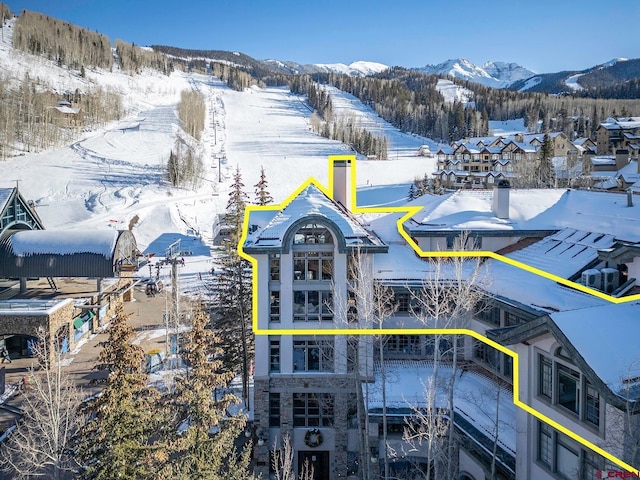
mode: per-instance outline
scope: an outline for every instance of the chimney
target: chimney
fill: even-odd
[[[492,210],[496,217],[502,219],[509,219],[509,206],[510,184],[508,180],[502,180],[494,185],[493,195]]]
[[[335,160],[333,164],[333,200],[342,204],[350,212],[352,207],[351,202],[351,160]]]
[[[633,207],[633,193],[630,187],[627,190],[627,206],[629,207]]]
[[[619,171],[626,166],[629,162],[629,154],[628,150],[616,150],[615,155],[616,167],[616,171]]]

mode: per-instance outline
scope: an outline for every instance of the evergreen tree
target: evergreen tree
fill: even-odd
[[[407,197],[408,201],[411,201],[417,198],[418,197],[418,193],[415,183],[411,183]]]
[[[553,170],[552,166],[553,148],[552,140],[548,134],[544,135],[543,143],[540,150],[539,156],[537,173],[538,187],[547,188],[551,188],[553,181]]]
[[[106,385],[100,395],[88,402],[85,407],[88,418],[78,437],[78,454],[82,465],[86,466],[81,478],[103,480],[117,478],[147,478],[153,475],[158,461],[163,460],[162,445],[157,442],[156,432],[160,430],[162,414],[156,407],[159,396],[158,391],[147,386],[147,376],[142,373],[143,351],[141,347],[130,343],[136,332],[127,324],[128,318],[120,305],[108,331],[108,340],[99,344],[103,348],[98,357],[98,363],[94,369],[107,371]]]
[[[264,167],[261,166],[261,173],[259,182],[254,186],[256,196],[255,203],[262,206],[267,205],[273,202],[273,198],[270,194],[267,189],[268,185],[265,174]]]
[[[253,338],[251,330],[251,298],[252,288],[251,281],[250,264],[239,256],[237,249],[242,232],[247,196],[243,190],[244,186],[239,168],[237,168],[227,204],[225,221],[231,228],[230,234],[224,244],[222,259],[222,269],[224,273],[216,276],[214,287],[217,297],[217,307],[213,321],[213,325],[219,335],[219,346],[223,349],[221,358],[224,368],[233,373],[241,373],[243,384],[243,400],[248,401],[249,366],[253,355]]]
[[[216,334],[207,328],[208,318],[202,310],[198,309],[194,315],[192,328],[185,336],[185,350],[184,357],[189,366],[188,375],[176,379],[176,390],[168,402],[171,406],[173,423],[170,428],[171,444],[169,455],[160,473],[160,478],[216,480],[253,478],[248,469],[251,454],[249,444],[239,456],[234,445],[244,429],[246,420],[243,415],[228,415],[229,408],[240,401],[237,397],[226,392],[227,385],[233,379],[233,372],[225,372],[219,359],[222,352],[216,345],[217,341]]]

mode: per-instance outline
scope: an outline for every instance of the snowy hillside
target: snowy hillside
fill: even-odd
[[[489,61],[480,66],[473,63],[465,59],[451,59],[437,65],[426,65],[423,67],[414,68],[414,70],[430,74],[449,75],[458,78],[482,84],[490,87],[499,88],[504,88],[519,80],[523,80],[535,75],[535,73],[515,63],[497,62]]]
[[[291,74],[335,73],[353,76],[366,76],[381,72],[389,68],[388,66],[377,62],[361,61],[357,61],[347,65],[343,63],[323,64],[301,64],[289,61],[282,61],[274,59],[269,59],[262,62],[272,68]]]
[[[445,101],[449,103],[460,102],[467,106],[470,102],[470,100],[473,96],[473,92],[461,86],[454,84],[452,81],[444,79],[438,79],[436,86],[437,91],[444,97]]]
[[[215,78],[201,74],[174,72],[168,77],[149,70],[133,77],[119,72],[87,69],[86,79],[47,60],[13,51],[6,35],[0,47],[0,68],[19,79],[27,70],[61,93],[72,88],[90,89],[96,86],[110,86],[121,94],[127,117],[100,130],[83,132],[81,139],[71,145],[47,151],[27,153],[0,163],[2,187],[12,187],[19,178],[21,194],[34,201],[47,229],[123,229],[132,228],[141,251],[162,255],[168,244],[179,238],[193,255],[188,258],[182,274],[186,276],[183,289],[197,289],[201,278],[210,271],[214,260],[210,253],[213,218],[225,209],[232,175],[239,166],[249,197],[253,200],[253,185],[258,182],[261,165],[265,168],[270,192],[279,203],[310,176],[327,182],[327,155],[352,152],[348,146],[314,135],[309,124],[310,111],[303,99],[282,88],[253,88],[240,92],[231,90]],[[360,125],[389,138],[389,161],[360,160],[357,181],[368,203],[396,203],[405,197],[410,181],[434,170],[435,159],[415,156],[419,146],[430,143],[428,139],[400,133],[357,99],[335,89],[331,91],[336,113],[356,116]],[[166,179],[166,163],[178,135],[184,136],[176,112],[180,91],[193,88],[205,95],[207,111],[201,149],[204,168],[200,186],[194,190],[171,187]],[[380,192],[380,186],[393,185],[388,191]]]

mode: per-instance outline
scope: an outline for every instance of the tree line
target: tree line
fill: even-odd
[[[49,59],[57,62],[60,66],[65,65],[71,68],[79,70],[83,67],[95,67],[111,69],[113,62],[110,40],[106,36],[39,13],[24,10],[14,23],[13,43],[14,48],[36,55],[42,55]]]
[[[182,129],[187,135],[177,135],[174,147],[171,151],[167,163],[168,180],[174,187],[197,188],[200,184],[203,172],[202,151],[199,143],[204,129],[206,108],[204,95],[196,91],[182,90],[181,99],[178,105],[178,116],[181,122]]]
[[[489,135],[488,121],[524,118],[526,127],[532,131],[565,131],[572,139],[575,131],[578,136],[593,136],[600,122],[610,116],[640,115],[640,100],[627,100],[608,98],[588,98],[588,94],[578,92],[574,95],[552,95],[541,93],[529,93],[490,88],[476,83],[449,78],[456,84],[469,90],[472,96],[471,102],[466,105],[460,102],[447,103],[436,87],[438,76],[425,74],[397,66],[370,77],[354,77],[338,74],[315,75],[313,80],[325,82],[357,97],[364,103],[372,107],[380,116],[399,129],[449,143],[467,137]],[[290,89],[300,94],[311,80],[311,76],[300,75],[290,77]],[[623,87],[609,87],[601,92],[624,92]],[[629,82],[630,92],[636,86],[633,82]]]

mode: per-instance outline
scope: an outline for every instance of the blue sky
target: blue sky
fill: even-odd
[[[640,18],[640,2],[636,0],[617,0],[613,9],[599,1],[541,0],[524,2],[520,0],[328,0],[319,1],[301,0],[173,0],[5,0],[12,11],[18,13],[23,9],[37,11],[106,34],[113,42],[116,38],[142,45],[162,44],[188,48],[240,51],[258,59],[274,58],[305,63],[350,63],[359,59],[409,67],[439,63],[451,58],[465,58],[477,64],[490,60],[515,62],[538,73],[582,69],[619,57],[640,58],[640,44],[635,37]]]

